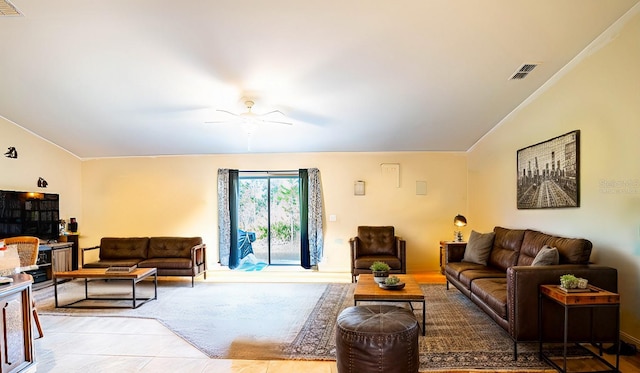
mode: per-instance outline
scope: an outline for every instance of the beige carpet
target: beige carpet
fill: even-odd
[[[193,289],[186,282],[160,282],[158,286],[158,299],[149,302],[136,309],[88,309],[54,308],[53,287],[34,292],[39,314],[62,315],[90,315],[155,318],[186,340],[212,358],[247,359],[282,359],[282,348],[294,339],[326,288],[327,284],[255,283],[197,283]],[[89,287],[89,296],[131,297],[131,284],[122,282],[91,281]],[[84,281],[76,280],[59,285],[59,304],[66,304],[84,297]],[[153,295],[153,286],[149,283],[141,283],[138,296]],[[130,305],[131,301],[123,302],[104,301],[82,303],[86,305]]]

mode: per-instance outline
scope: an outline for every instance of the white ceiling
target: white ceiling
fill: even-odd
[[[11,0],[23,17],[0,16],[0,115],[82,158],[186,154],[247,153],[247,136],[237,124],[204,124],[225,117],[215,109],[244,112],[243,97],[254,98],[256,114],[278,109],[295,122],[294,126],[270,125],[256,130],[251,142],[251,152],[400,151],[466,151],[640,0],[289,0],[107,0]],[[525,80],[507,80],[524,63],[542,63]]]

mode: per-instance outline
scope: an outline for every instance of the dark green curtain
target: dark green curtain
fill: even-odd
[[[240,261],[240,253],[238,249],[238,225],[239,181],[239,170],[229,170],[229,201],[230,223],[230,241],[229,264],[229,268],[233,269],[237,267]]]
[[[308,209],[308,199],[309,192],[308,177],[308,173],[307,169],[299,169],[299,190],[300,212],[300,230],[301,248],[300,246],[301,254],[301,266],[307,269],[311,269],[311,261],[309,245]]]

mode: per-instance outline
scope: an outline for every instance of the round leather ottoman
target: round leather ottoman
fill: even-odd
[[[395,372],[399,373],[418,372],[419,364],[418,337],[419,333],[417,320],[411,311],[407,309],[389,305],[370,305],[368,306],[353,306],[342,311],[338,317],[336,327],[336,345],[337,367],[339,373],[391,373]]]

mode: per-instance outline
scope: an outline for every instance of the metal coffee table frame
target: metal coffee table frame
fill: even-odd
[[[84,306],[78,303],[89,301],[101,300],[114,301],[132,301],[131,308],[135,309],[148,302],[157,299],[157,268],[138,268],[131,272],[123,273],[106,273],[106,269],[82,269],[74,271],[64,272],[56,272],[53,277],[54,285],[55,308],[129,308],[129,306],[114,305]],[[132,297],[89,297],[88,286],[89,280],[108,280],[131,281],[132,291]],[[84,278],[85,298],[81,299],[63,305],[59,305],[58,298],[58,280],[67,279],[74,279],[77,278]],[[136,297],[136,289],[139,282],[146,279],[153,275],[154,289],[154,297]]]

